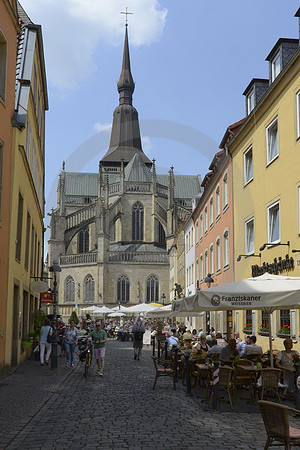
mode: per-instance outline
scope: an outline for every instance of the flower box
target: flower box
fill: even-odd
[[[290,332],[289,334],[283,333],[278,333],[280,332],[276,333],[277,337],[282,338],[284,338],[285,339],[290,337]]]
[[[267,331],[258,331],[258,334],[262,336],[269,336],[269,332]]]
[[[252,333],[252,328],[251,330],[247,329],[244,329],[243,332],[245,334],[247,334],[251,335]]]

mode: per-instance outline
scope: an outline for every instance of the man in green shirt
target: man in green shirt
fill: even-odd
[[[95,357],[98,367],[98,375],[103,376],[104,365],[105,351],[105,344],[107,340],[107,335],[105,331],[106,330],[101,329],[101,324],[97,322],[96,326],[96,330],[92,331],[89,335],[93,339],[94,345],[94,353]]]

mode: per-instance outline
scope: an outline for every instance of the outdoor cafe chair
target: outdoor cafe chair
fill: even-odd
[[[254,368],[252,361],[243,360],[246,361],[247,361],[247,364],[244,364],[244,362],[241,362],[242,360],[237,360],[239,361],[234,361],[233,366],[234,364],[234,392],[236,396],[236,389],[239,387],[244,388],[242,387],[246,387],[250,389],[250,401],[252,401],[254,396],[253,394],[256,381],[256,379],[255,374],[251,371],[247,370],[243,366],[243,365],[249,367]]]
[[[278,389],[278,384],[280,381],[281,375],[282,373],[280,369],[274,368],[265,368],[260,371],[261,381],[261,386],[256,387],[261,391],[260,399],[263,400],[263,396],[267,391],[272,392],[275,394],[280,404],[281,402],[280,395]]]
[[[300,429],[289,426],[289,412],[293,412],[300,415],[300,411],[281,404],[260,400],[258,402],[261,414],[263,419],[267,434],[267,440],[264,448],[265,450],[272,446],[277,446],[280,444],[273,444],[273,442],[279,442],[284,445],[285,449],[290,449],[293,445],[300,446]]]
[[[234,377],[234,369],[230,367],[226,366],[220,366],[219,371],[219,376],[218,389],[223,388],[225,392],[226,392],[228,396],[231,409],[233,409],[233,401],[234,381],[233,383]],[[210,386],[210,391],[207,398],[210,400],[212,396],[213,390],[213,377],[211,377]]]
[[[173,377],[173,385],[174,391],[176,388],[176,376],[173,364],[170,360],[162,360],[156,357],[152,356],[151,357],[154,363],[155,371],[155,378],[153,386],[153,389],[155,389],[156,383],[158,378],[164,376],[164,377],[169,376]],[[163,366],[164,367],[159,367],[159,364]]]

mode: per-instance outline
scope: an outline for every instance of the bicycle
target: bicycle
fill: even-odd
[[[84,349],[82,347],[84,343],[82,339],[79,345],[81,352],[79,356],[80,360],[85,363],[84,364],[84,373],[85,379],[87,376],[91,366],[93,349],[92,342],[90,338],[86,340],[86,341]]]

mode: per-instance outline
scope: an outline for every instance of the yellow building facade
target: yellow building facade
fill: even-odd
[[[39,292],[32,290],[32,282],[42,274],[43,249],[44,185],[44,156],[45,112],[48,108],[48,104],[41,27],[32,23],[22,8],[18,4],[18,10],[22,31],[20,36],[17,57],[16,107],[13,122],[11,202],[11,210],[9,252],[7,311],[6,327],[7,333],[5,357],[6,366],[17,365],[23,361],[26,355],[26,351],[22,349],[22,339],[28,339],[28,335],[33,328],[33,313],[39,309]]]
[[[247,117],[244,123],[228,144],[228,148],[233,160],[235,277],[235,281],[262,274],[267,271],[279,275],[300,276],[300,90],[300,53],[298,40],[290,39],[280,39],[267,58],[270,76],[267,80],[253,79],[244,93],[246,100]],[[275,311],[272,316],[271,330],[274,340],[273,347],[278,350],[283,348],[283,338],[290,335],[294,341],[294,347],[300,351],[300,310]],[[235,326],[242,336],[244,332],[254,334],[265,351],[268,347],[268,331],[270,327],[263,312],[259,311],[235,311]]]

